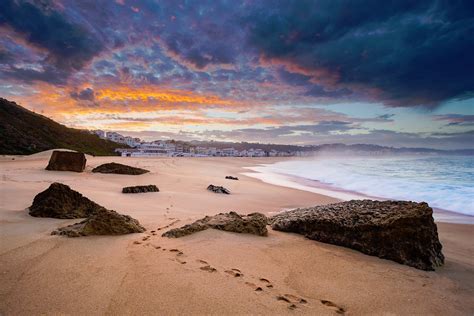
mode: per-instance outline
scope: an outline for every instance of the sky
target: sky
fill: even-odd
[[[17,1],[1,0],[0,5],[0,96],[71,127],[117,131],[147,140],[158,139],[239,141],[304,145],[330,143],[365,143],[401,147],[428,147],[444,149],[474,148],[474,0],[405,1],[353,0],[242,1],[60,0]]]

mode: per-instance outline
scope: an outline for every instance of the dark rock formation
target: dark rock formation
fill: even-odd
[[[123,215],[111,210],[102,209],[94,214],[90,217],[78,223],[60,228],[52,232],[52,235],[64,235],[68,237],[77,237],[93,235],[118,235],[134,233],[140,233],[145,231],[145,228],[141,226],[137,220],[127,215]]]
[[[352,200],[351,201],[289,211],[278,214],[270,219],[271,224],[273,229],[282,231],[298,233],[314,240],[351,248],[367,254],[394,261],[423,270],[433,270],[444,263],[444,257],[441,251],[442,247],[438,238],[437,228],[432,216],[432,209],[425,203],[420,203],[401,201]]]
[[[207,188],[207,190],[211,191],[215,193],[230,194],[230,191],[227,189],[221,186],[217,186],[210,184]]]
[[[157,186],[155,185],[138,185],[140,186],[135,186],[125,187],[122,189],[122,193],[138,193],[155,192],[159,192],[159,190]]]
[[[226,176],[225,179],[234,180],[239,180],[238,177],[230,176]]]
[[[59,183],[52,183],[48,189],[36,195],[29,209],[29,215],[36,217],[47,217],[64,219],[81,218],[87,217],[104,208],[85,197],[80,193],[71,189],[69,186]]]
[[[66,171],[83,172],[85,168],[86,164],[86,159],[84,154],[79,152],[60,151],[54,150],[50,158],[49,162],[46,168],[46,170],[62,171]]]
[[[254,213],[242,216],[234,212],[228,213],[221,213],[214,216],[207,216],[202,219],[198,220],[191,224],[186,225],[180,228],[173,229],[163,234],[162,237],[171,237],[178,238],[211,228],[230,232],[254,234],[260,236],[266,236],[268,232],[266,227],[267,223],[267,219],[266,216],[260,213]]]
[[[135,175],[139,175],[150,172],[147,170],[117,163],[111,162],[113,163],[109,163],[103,164],[93,169],[92,172],[97,173],[110,173],[114,174]]]

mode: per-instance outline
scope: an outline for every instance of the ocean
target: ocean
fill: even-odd
[[[347,199],[358,194],[375,198],[401,200],[425,201],[432,207],[467,215],[474,216],[474,157],[464,156],[433,156],[429,157],[394,157],[390,158],[348,157],[318,157],[311,159],[285,161],[249,168],[262,174],[261,178],[265,181],[273,178],[272,183],[302,188],[301,184],[317,188],[323,188],[328,192],[332,191],[332,196]],[[288,185],[291,181],[295,185]],[[343,194],[349,192],[354,194]],[[287,176],[283,180],[282,176]]]

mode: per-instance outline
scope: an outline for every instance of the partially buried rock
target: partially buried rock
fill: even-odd
[[[44,169],[55,171],[66,171],[83,172],[85,168],[86,164],[86,159],[84,154],[79,152],[59,151],[55,150],[52,154],[49,161],[48,166]]]
[[[59,183],[52,183],[48,189],[36,195],[29,209],[29,215],[36,217],[47,217],[64,219],[83,218],[87,217],[104,208],[103,207],[85,197],[80,193],[71,189],[69,186]]]
[[[260,213],[254,213],[246,215],[240,215],[235,212],[231,212],[229,213],[221,213],[214,216],[207,216],[188,225],[168,231],[161,236],[166,237],[171,237],[178,238],[211,228],[230,232],[254,234],[260,236],[266,236],[268,232],[266,227],[267,223],[267,219],[266,216]]]
[[[225,179],[234,180],[239,180],[238,177],[230,176],[226,176]]]
[[[113,163],[109,163],[103,164],[93,169],[92,172],[97,173],[115,174],[132,175],[139,175],[150,172],[147,170],[130,166],[112,162]]]
[[[75,224],[60,228],[52,232],[52,235],[64,235],[68,237],[77,237],[93,235],[118,235],[134,233],[140,233],[145,231],[145,228],[141,226],[137,220],[127,215],[123,215],[111,210],[103,209],[85,220]]]
[[[369,255],[391,260],[423,270],[433,270],[444,263],[444,257],[441,251],[442,247],[438,238],[437,228],[432,216],[433,210],[425,203],[419,203],[404,201],[387,201],[353,200],[351,201],[294,210],[281,213],[271,218],[270,221],[273,229],[281,231],[298,233],[315,240],[355,249]]]
[[[207,190],[211,191],[215,193],[230,194],[230,191],[227,189],[221,186],[217,186],[210,184],[207,188]]]
[[[135,186],[125,187],[122,189],[122,193],[140,193],[155,192],[159,192],[159,190],[157,186],[155,185],[138,185],[140,186]]]

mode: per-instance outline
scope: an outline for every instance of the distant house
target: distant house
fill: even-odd
[[[91,132],[95,134],[98,136],[102,139],[106,139],[106,135],[107,133],[105,131],[101,130],[95,130]]]

